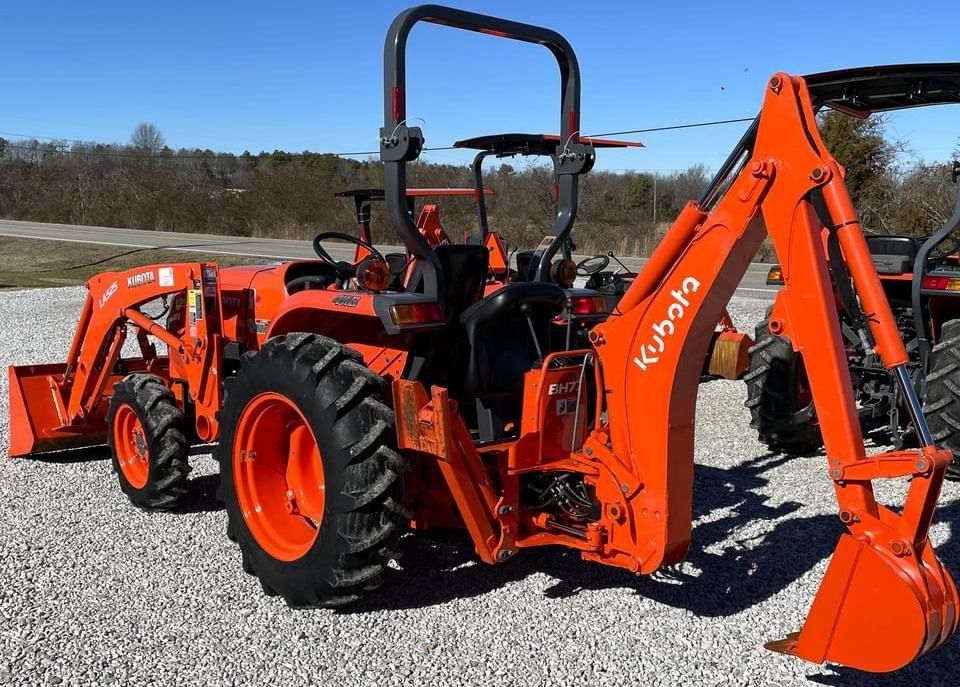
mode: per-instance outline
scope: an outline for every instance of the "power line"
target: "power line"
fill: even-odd
[[[707,127],[749,122],[753,121],[754,117],[742,118],[680,124],[592,134],[588,136],[582,135],[581,139],[586,139],[644,133],[649,133]],[[89,144],[94,142],[81,139],[75,139],[0,131],[0,136],[11,136],[19,138],[36,140],[43,138],[53,141],[63,141],[76,144]],[[102,150],[78,151],[59,150],[58,154],[67,154],[80,155],[93,154],[110,157],[142,157],[140,154]],[[366,151],[332,152],[318,152],[313,154],[347,157],[378,155],[380,150],[368,150]],[[209,155],[175,155],[177,160],[194,159],[208,160],[212,157],[226,156],[242,157],[242,154],[228,153],[213,153]],[[453,150],[457,148],[450,146],[424,147],[423,151],[427,152]],[[10,149],[32,151],[32,147],[7,144]],[[267,155],[271,153],[262,152],[250,156],[258,158],[262,153]],[[290,155],[300,155],[291,151]]]
[[[123,158],[142,158],[144,154],[132,152],[121,152],[110,149],[96,148],[85,150],[72,150],[62,149],[52,143],[45,143],[35,147],[8,143],[6,149],[61,155],[84,155]],[[179,154],[171,150],[168,158],[175,160],[211,160],[215,158],[230,157],[236,159],[242,159],[245,155],[232,153],[212,152],[208,155],[184,154]],[[305,151],[310,154],[343,157],[378,155],[380,151],[371,151],[339,152],[321,152]],[[426,147],[422,150],[426,152],[449,150],[454,150],[453,145],[444,147]],[[269,156],[274,153],[264,152],[258,153],[249,153],[250,158],[258,158],[262,156]],[[294,157],[303,155],[303,153],[280,151]],[[51,139],[55,140],[71,140],[69,139]],[[166,156],[159,156],[161,159]]]
[[[648,133],[695,128],[750,122],[754,121],[755,117],[749,117],[745,118],[741,118],[681,124],[639,129],[609,132],[594,134],[587,136],[581,135],[581,139],[597,138],[642,133]]]

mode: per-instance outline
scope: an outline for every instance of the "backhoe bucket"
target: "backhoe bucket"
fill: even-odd
[[[950,575],[937,560],[929,543],[925,543],[919,556],[907,540],[895,540],[870,544],[846,533],[840,539],[802,630],[778,641],[766,644],[766,648],[817,663],[829,662],[872,672],[886,672],[899,669],[949,640],[957,626],[957,590]],[[899,516],[884,508],[880,519],[891,525]]]
[[[88,418],[84,424],[66,425],[64,411],[58,386],[66,371],[66,363],[40,365],[14,366],[8,367],[10,428],[9,456],[13,457],[105,443],[105,423],[101,414]]]

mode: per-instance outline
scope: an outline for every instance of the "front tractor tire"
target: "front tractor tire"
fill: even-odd
[[[188,493],[187,481],[190,468],[188,463],[189,445],[184,432],[185,423],[183,411],[177,406],[172,392],[161,378],[146,374],[131,374],[115,385],[107,416],[108,439],[113,467],[122,490],[134,505],[146,510],[172,510],[181,506]]]
[[[801,356],[794,350],[789,339],[770,333],[769,322],[765,319],[758,324],[755,331],[755,343],[749,350],[749,367],[744,377],[749,393],[745,404],[751,414],[751,426],[757,431],[759,440],[772,451],[792,455],[808,455],[818,452],[822,446],[822,437],[814,412]]]
[[[929,372],[926,378],[925,394],[923,410],[936,445],[951,450],[954,457],[946,472],[948,478],[955,481],[960,481],[960,320],[949,320],[942,325],[939,341],[932,350],[929,362]]]
[[[323,336],[300,333],[274,337],[257,353],[244,356],[239,374],[228,382],[221,418],[221,438],[217,453],[221,473],[220,495],[228,514],[228,536],[240,546],[244,570],[258,578],[266,594],[282,596],[291,607],[339,607],[359,599],[364,592],[379,586],[408,514],[402,506],[402,477],[407,465],[396,448],[393,411],[383,402],[384,380],[367,368],[357,352]]]

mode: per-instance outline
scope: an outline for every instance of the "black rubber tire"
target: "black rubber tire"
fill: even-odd
[[[184,414],[177,405],[173,394],[161,378],[147,374],[131,374],[115,385],[107,416],[107,425],[112,464],[122,490],[134,505],[145,510],[174,510],[181,506],[188,493],[187,481],[190,468],[188,461],[189,446],[184,429]],[[125,404],[132,408],[138,416],[143,427],[148,451],[148,475],[146,484],[141,488],[135,487],[128,481],[120,468],[113,440],[113,423],[117,408]]]
[[[403,526],[410,516],[402,506],[403,475],[408,465],[396,449],[394,412],[383,402],[384,380],[365,366],[359,353],[331,339],[314,334],[298,333],[272,338],[259,352],[243,356],[240,373],[228,382],[221,418],[221,439],[216,451],[221,473],[220,496],[228,515],[228,536],[240,546],[243,569],[258,578],[267,595],[280,595],[292,607],[339,607],[358,600],[364,592],[380,586],[387,563],[396,556],[395,549]],[[310,550],[294,561],[279,561],[263,549],[252,535],[239,509],[231,459],[237,423],[250,400],[268,391],[281,394],[296,405],[310,425],[322,456],[326,498],[319,535]]]
[[[926,378],[925,394],[923,409],[935,443],[939,447],[950,449],[954,455],[953,463],[947,469],[947,478],[960,482],[960,320],[949,320],[942,325],[940,339],[931,352],[929,363],[929,372]]]
[[[819,426],[806,419],[795,420],[791,417],[800,410],[798,400],[798,381],[803,359],[793,350],[790,339],[772,334],[766,319],[758,324],[755,331],[755,343],[749,350],[749,367],[744,377],[749,395],[745,404],[751,414],[751,426],[758,432],[758,437],[770,450],[791,455],[809,455],[818,452],[823,444]]]

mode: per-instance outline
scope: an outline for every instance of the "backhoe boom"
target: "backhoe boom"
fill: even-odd
[[[820,139],[804,80],[780,73],[772,78],[752,137],[710,208],[689,204],[622,302],[621,311],[591,332],[602,365],[609,417],[610,448],[595,439],[586,444],[619,474],[611,484],[597,486],[611,500],[624,493],[630,517],[612,525],[611,550],[596,558],[634,559],[637,570],[646,574],[683,558],[690,541],[694,421],[699,365],[714,325],[767,231],[785,272],[786,288],[779,294],[771,321],[803,356],[818,414],[842,521],[847,527],[800,636],[770,646],[815,662],[832,661],[869,670],[893,670],[947,640],[956,628],[957,593],[951,578],[936,559],[926,536],[950,454],[927,443],[917,450],[866,457],[822,242],[823,230],[836,231],[878,353],[890,370],[899,371],[907,358],[843,182],[843,173]],[[900,515],[875,502],[872,479],[909,477],[912,484]],[[920,437],[930,436],[917,405],[912,409]],[[910,380],[899,374],[906,398],[910,398]],[[825,207],[830,216],[820,219],[815,206]]]

